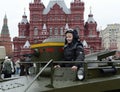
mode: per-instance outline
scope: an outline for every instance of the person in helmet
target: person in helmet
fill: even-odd
[[[84,53],[84,49],[82,44],[79,40],[79,37],[77,31],[72,29],[70,29],[66,31],[65,34],[65,38],[64,53],[64,61],[84,61],[85,56]],[[77,69],[83,65],[80,63],[68,63],[70,64],[66,63],[67,64],[63,63],[65,64],[56,65],[55,68],[58,67],[72,67],[70,68],[74,71],[79,70]]]

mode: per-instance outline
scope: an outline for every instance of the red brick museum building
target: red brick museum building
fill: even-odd
[[[94,19],[90,9],[90,14],[88,15],[88,19],[85,23],[84,19],[85,3],[80,0],[73,0],[70,4],[70,8],[67,8],[66,4],[65,4],[64,0],[50,0],[48,5],[46,8],[45,6],[42,2],[42,0],[35,0],[29,4],[30,16],[29,22],[26,15],[26,14],[23,15],[22,18],[21,22],[18,23],[18,37],[14,37],[13,39],[14,49],[14,56],[20,55],[23,54],[30,53],[30,46],[31,44],[40,43],[45,39],[49,37],[63,37],[64,35],[65,30],[69,29],[67,28],[72,28],[77,30],[79,34],[80,38],[81,42],[82,41],[85,48],[85,52],[88,53],[97,51],[101,50],[101,38],[99,37],[99,33],[97,30],[97,23]]]

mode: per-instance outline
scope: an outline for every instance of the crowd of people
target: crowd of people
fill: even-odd
[[[4,60],[1,64],[1,74],[3,74],[3,78],[11,78],[13,74],[14,75],[19,75],[20,76],[29,75],[29,69],[31,66],[31,64],[25,63],[19,63],[22,62],[30,62],[31,60],[32,59],[28,56],[23,56],[25,55],[22,56],[17,60],[14,62],[11,57],[7,56],[6,56]]]

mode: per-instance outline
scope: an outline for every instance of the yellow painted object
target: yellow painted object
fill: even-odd
[[[35,44],[31,45],[31,47],[34,51],[37,50],[39,54],[39,56],[38,54],[39,58],[37,57],[34,58],[34,60],[39,59],[39,61],[47,61],[51,59],[52,58],[54,60],[61,61],[63,58],[63,50],[64,42],[46,42],[39,44]]]
[[[41,47],[45,47],[56,46],[56,47],[59,46],[64,46],[64,43],[62,42],[45,42],[47,43],[35,44],[31,45],[31,47],[32,49]]]

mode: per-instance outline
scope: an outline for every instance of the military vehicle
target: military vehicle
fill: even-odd
[[[85,61],[78,61],[70,62],[73,63],[83,63],[83,67],[82,67],[77,71],[76,72],[71,70],[72,69],[68,67],[54,68],[54,63],[64,63],[64,61],[62,61],[63,55],[64,38],[48,38],[50,39],[46,39],[43,43],[39,44],[35,44],[31,45],[31,49],[32,48],[34,52],[32,60],[34,61],[28,63],[34,63],[37,65],[36,70],[35,68],[37,74],[33,75],[33,74],[35,71],[28,76],[28,75],[20,77],[21,78],[12,81],[1,83],[0,84],[1,85],[0,89],[1,91],[0,92],[74,92],[72,91],[79,92],[119,92],[120,90],[120,85],[119,87],[120,81],[120,60],[113,60],[111,61],[106,59],[107,57],[115,55],[116,51],[114,50],[111,51],[107,50],[99,52],[88,54],[90,55],[86,55]],[[69,61],[67,63],[71,63],[69,62]]]

